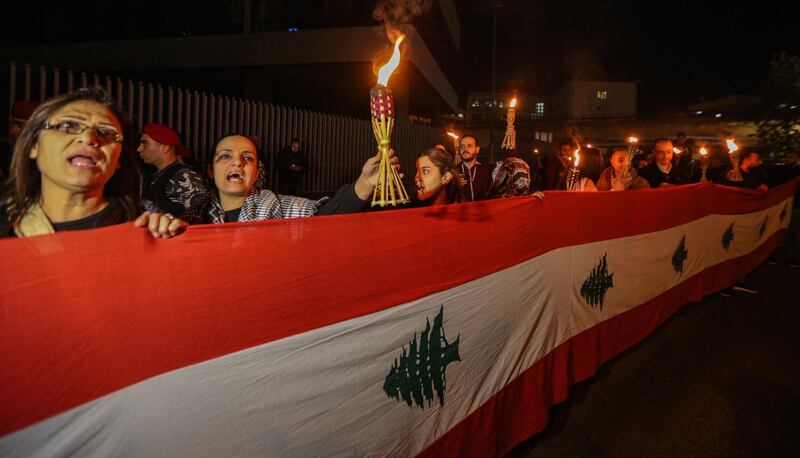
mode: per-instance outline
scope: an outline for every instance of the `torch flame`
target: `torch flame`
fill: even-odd
[[[579,164],[580,156],[579,154],[580,150],[581,149],[576,149],[574,153],[575,158],[574,163],[574,167],[577,168]]]
[[[734,153],[732,152],[738,151],[739,147],[735,144],[734,139],[730,138],[731,139],[726,139],[726,142],[729,153]]]
[[[509,106],[511,108],[515,108],[517,102],[517,98],[515,97],[510,101]]]
[[[631,136],[627,139],[629,143],[633,143],[634,144],[638,143],[638,138],[634,136]]]
[[[400,52],[399,48],[401,43],[405,37],[405,35],[400,35],[395,43],[393,53],[389,61],[378,70],[378,84],[386,86],[391,75],[395,70],[399,64],[400,60]]]
[[[459,137],[459,135],[451,131],[450,131],[446,134],[455,140],[457,140]]]
[[[708,153],[707,149],[705,147],[701,147],[699,151],[700,155],[702,156],[706,156]]]

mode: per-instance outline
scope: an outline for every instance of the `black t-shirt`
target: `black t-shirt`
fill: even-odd
[[[670,185],[681,185],[689,183],[689,175],[684,169],[677,165],[672,165],[669,173],[663,173],[655,161],[639,171],[639,175],[648,181],[651,188],[659,188],[663,182]]]
[[[225,222],[237,222],[239,218],[241,210],[241,207],[240,207],[233,210],[225,211]]]
[[[115,221],[109,219],[109,215],[113,210],[112,205],[107,205],[104,209],[92,215],[76,220],[68,221],[57,223],[51,223],[55,232],[71,231],[80,230],[92,229],[126,222],[126,219]],[[16,235],[4,212],[0,217],[0,237],[15,237]]]
[[[91,229],[100,227],[103,220],[107,217],[111,210],[111,206],[107,206],[102,210],[92,215],[76,220],[57,223],[52,223],[55,232]]]

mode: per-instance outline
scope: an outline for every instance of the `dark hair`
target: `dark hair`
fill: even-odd
[[[299,138],[295,137],[293,137],[290,142],[290,144],[295,142],[299,144],[301,143],[301,140]]]
[[[101,104],[118,120],[122,127],[123,141],[119,161],[119,167],[104,186],[103,194],[111,209],[108,215],[99,225],[105,225],[133,219],[140,212],[141,172],[134,151],[134,144],[138,139],[125,134],[132,131],[129,121],[122,111],[116,107],[113,99],[104,89],[99,88],[82,88],[69,93],[51,98],[38,106],[29,119],[14,146],[10,173],[3,190],[3,201],[5,205],[5,212],[10,224],[16,224],[25,214],[29,208],[41,199],[41,174],[35,160],[30,158],[30,151],[38,142],[40,134],[49,118],[67,105],[80,101],[91,101]]]
[[[676,137],[681,137],[681,136],[685,137],[687,136],[685,132],[681,131],[677,133]]]
[[[594,182],[597,182],[605,167],[603,156],[597,148],[584,148],[582,152],[580,168],[582,176],[590,179]]]
[[[479,140],[477,136],[473,134],[467,133],[469,134],[464,134],[459,141],[459,142],[464,139],[467,138],[473,138],[475,142],[476,146],[479,146]]]
[[[559,142],[558,146],[558,150],[560,150],[562,146],[569,146],[571,147],[575,144],[571,141],[567,140],[563,140]]]
[[[220,142],[227,138],[236,136],[245,138],[254,146],[257,162],[258,174],[254,183],[254,187],[265,189],[268,176],[267,167],[268,163],[265,152],[260,147],[254,139],[252,135],[247,135],[243,133],[235,132],[231,132],[223,135],[216,140],[211,153],[210,161],[213,169],[214,160],[216,149]],[[211,180],[213,182],[213,176]]]
[[[446,151],[436,148],[430,148],[419,154],[417,158],[418,159],[424,156],[429,158],[434,165],[439,169],[440,174],[444,175],[446,172],[450,172],[452,176],[450,181],[445,185],[446,199],[447,204],[458,203],[463,202],[463,196],[452,156]]]
[[[651,151],[654,151],[657,144],[661,142],[668,142],[674,145],[672,140],[668,138],[664,137],[659,137],[653,142]]]

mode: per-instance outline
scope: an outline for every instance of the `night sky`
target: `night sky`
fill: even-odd
[[[794,16],[776,2],[752,2],[746,7],[733,7],[734,3],[687,1],[650,2],[625,0],[613,1],[503,0],[497,14],[497,92],[507,92],[511,90],[549,95],[568,79],[601,79],[635,81],[639,83],[639,109],[642,114],[667,114],[684,110],[688,104],[730,94],[756,94],[771,56],[782,51],[800,52],[800,37]],[[452,77],[458,87],[489,91],[491,83],[492,0],[462,0],[457,2],[462,22],[462,61],[465,68]],[[470,64],[469,54],[482,64]]]
[[[440,58],[440,63],[460,95],[463,107],[468,92],[491,90],[492,47],[492,4],[501,3],[497,11],[497,91],[550,96],[569,79],[600,79],[638,82],[640,113],[646,116],[683,112],[689,104],[731,94],[757,94],[771,55],[784,51],[800,54],[800,32],[786,6],[772,0],[749,3],[747,7],[733,6],[735,2],[610,0],[454,0],[462,24],[462,52]],[[79,40],[100,35],[101,39],[146,38],[153,36],[182,36],[192,21],[196,33],[224,33],[241,29],[241,12],[236,1],[215,1],[217,11],[210,7],[201,8],[189,0],[127,2],[120,0],[90,1],[86,8],[49,1],[48,15],[41,15],[39,2],[12,3],[0,30],[6,44]],[[323,0],[275,2],[285,6],[270,25],[282,31],[286,21],[307,22],[310,27],[336,26],[336,18],[314,16]],[[352,15],[362,24],[381,24],[370,16],[376,0],[351,0]],[[392,3],[427,3],[435,0],[383,0]]]

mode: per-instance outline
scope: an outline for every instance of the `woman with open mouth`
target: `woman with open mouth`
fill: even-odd
[[[10,177],[6,182],[0,202],[0,237],[27,237],[63,231],[88,229],[134,221],[137,227],[147,227],[153,236],[168,238],[181,232],[187,224],[171,215],[154,212],[141,212],[139,197],[140,174],[132,148],[124,142],[124,116],[116,107],[112,98],[101,88],[79,90],[47,100],[34,111],[14,146]]]
[[[463,202],[462,190],[455,175],[456,171],[453,159],[448,152],[437,148],[431,148],[421,153],[417,159],[415,181],[418,201],[431,206],[451,204]]]
[[[380,152],[367,160],[363,166],[361,174],[355,183],[342,186],[333,198],[327,199],[313,200],[292,196],[279,195],[255,185],[260,174],[256,146],[247,136],[236,134],[225,136],[217,142],[212,160],[214,181],[216,189],[209,191],[205,198],[180,216],[191,224],[214,224],[312,216],[317,215],[351,213],[363,211],[377,183]],[[392,154],[392,164],[399,170],[399,160]]]

